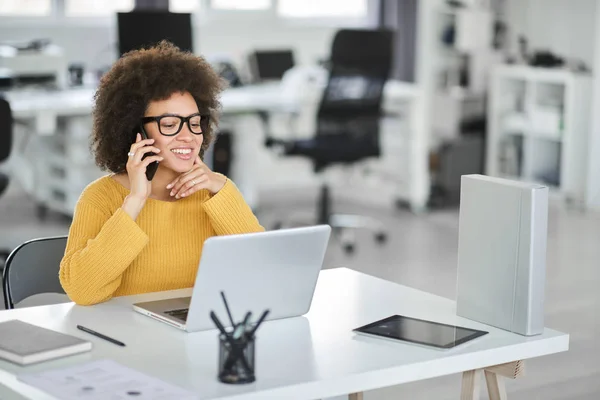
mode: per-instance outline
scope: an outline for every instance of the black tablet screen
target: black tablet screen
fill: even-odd
[[[453,326],[396,315],[356,329],[356,331],[367,333],[388,338],[402,340],[444,348],[450,348],[485,334],[488,332],[485,332],[462,327]]]

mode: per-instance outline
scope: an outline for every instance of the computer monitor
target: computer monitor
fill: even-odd
[[[134,50],[153,45],[164,39],[168,40],[184,51],[193,51],[192,28],[191,17],[191,13],[172,13],[167,11],[157,10],[144,10],[117,14],[119,49],[119,56],[129,51]]]
[[[277,80],[281,79],[286,71],[295,66],[293,51],[291,50],[261,50],[259,51],[254,51],[250,57],[250,64],[253,76],[256,81],[273,80]]]

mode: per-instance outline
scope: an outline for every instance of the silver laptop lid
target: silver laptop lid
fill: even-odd
[[[220,294],[221,290],[225,293],[235,322],[242,320],[247,310],[252,312],[252,322],[256,321],[265,308],[271,309],[267,319],[276,319],[303,315],[309,311],[319,273],[322,267],[331,231],[330,227],[325,225],[311,227],[280,230],[249,234],[211,237],[205,241],[194,288],[186,325],[186,331],[196,331],[215,328],[209,316],[210,311],[214,310],[224,324],[230,325]]]

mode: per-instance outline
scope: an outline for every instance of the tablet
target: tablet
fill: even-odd
[[[489,333],[488,332],[423,320],[397,315],[389,317],[355,329],[352,331],[378,337],[435,347],[445,349],[449,349]]]

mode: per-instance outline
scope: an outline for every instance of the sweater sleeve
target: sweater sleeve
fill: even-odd
[[[203,208],[208,215],[214,230],[219,235],[225,235],[261,232],[264,230],[236,186],[231,180],[227,179],[223,188],[213,196],[203,203]]]
[[[102,302],[110,299],[121,283],[122,275],[131,263],[148,243],[149,238],[129,215],[119,208],[111,215],[103,212],[91,202],[82,198],[77,204],[70,230],[64,257],[61,262],[59,276],[61,284],[69,298],[79,305],[90,305]]]

